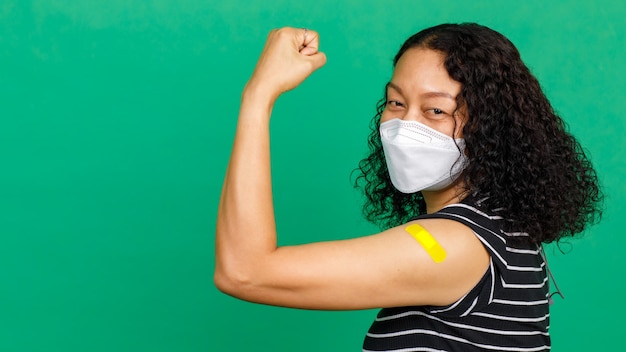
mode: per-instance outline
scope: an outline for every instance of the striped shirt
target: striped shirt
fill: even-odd
[[[490,254],[489,268],[477,285],[467,294],[451,305],[442,307],[432,306],[422,306],[387,308],[381,310],[365,337],[363,351],[395,351],[399,352],[420,351],[550,351],[548,291],[549,287],[545,262],[542,258],[541,245],[532,244],[527,233],[506,233],[501,231],[498,224],[503,221],[501,217],[486,213],[476,208],[470,200],[465,200],[461,203],[448,206],[436,213],[421,216],[417,219],[442,218],[460,222],[471,228]]]

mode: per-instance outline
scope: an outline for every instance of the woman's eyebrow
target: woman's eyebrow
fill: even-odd
[[[399,93],[401,94],[403,93],[399,86],[393,83],[394,82],[389,82],[388,81],[386,89],[391,88],[395,90]]]
[[[432,92],[428,92],[420,94],[421,97],[430,98],[447,98],[452,100],[456,100],[457,99],[450,94],[445,92],[433,91]],[[403,94],[402,90],[399,86],[392,82],[388,82],[387,84],[387,88],[391,88],[397,91],[398,93]]]
[[[428,92],[421,94],[422,97],[433,98],[446,98],[454,100],[456,99],[451,95],[447,93],[443,92],[440,92],[434,91],[432,92]]]

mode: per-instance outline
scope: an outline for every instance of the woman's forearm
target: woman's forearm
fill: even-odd
[[[216,282],[233,280],[246,281],[253,267],[262,257],[276,249],[276,235],[271,184],[269,120],[273,103],[271,99],[263,97],[247,89],[243,95],[239,118],[232,153],[226,174],[219,206],[216,233]]]

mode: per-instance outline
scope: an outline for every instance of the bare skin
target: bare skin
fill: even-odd
[[[436,264],[422,246],[405,231],[407,224],[376,234],[347,240],[278,247],[271,188],[269,120],[273,106],[279,95],[296,87],[313,72],[325,64],[327,58],[319,49],[319,35],[315,31],[290,28],[284,28],[271,32],[254,72],[244,90],[234,144],[222,191],[217,219],[215,284],[223,292],[248,301],[295,308],[340,310],[420,305],[447,305],[453,303],[473,288],[487,270],[490,256],[470,229],[457,222],[441,219],[412,221],[425,227],[447,252],[446,260]],[[382,120],[394,118],[419,121],[443,133],[460,138],[463,116],[454,113],[454,99],[460,90],[460,84],[450,78],[442,65],[442,58],[437,52],[421,49],[410,49],[398,62],[388,91],[389,101]],[[430,213],[460,200],[458,182],[443,190],[423,193]]]

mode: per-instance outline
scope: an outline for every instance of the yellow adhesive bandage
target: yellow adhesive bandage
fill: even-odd
[[[413,224],[406,227],[405,230],[419,242],[423,246],[434,262],[439,263],[444,261],[446,257],[446,253],[443,248],[428,231],[421,226],[417,224]]]

